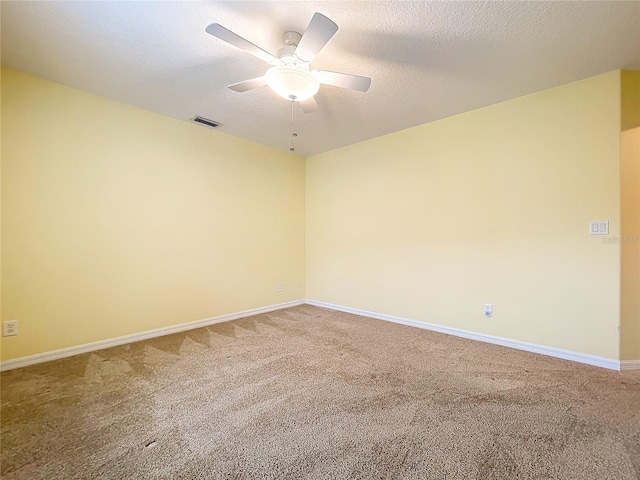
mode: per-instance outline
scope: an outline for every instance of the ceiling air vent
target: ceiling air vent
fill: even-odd
[[[212,128],[216,128],[216,127],[220,126],[220,124],[212,120],[203,117],[197,116],[193,119],[194,122],[199,123]]]

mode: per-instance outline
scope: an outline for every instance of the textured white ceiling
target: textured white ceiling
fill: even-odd
[[[46,2],[1,1],[2,65],[186,121],[200,115],[222,123],[220,131],[288,151],[292,131],[297,131],[296,154],[314,154],[619,68],[640,70],[640,2],[565,2],[555,1],[535,2],[317,1],[199,2],[50,1]],[[273,54],[282,46],[281,34],[288,30],[303,32],[315,11],[325,14],[341,28],[313,63],[311,67],[370,76],[374,80],[367,94],[323,85],[316,97],[320,111],[305,115],[296,107],[295,123],[291,123],[291,105],[266,87],[240,94],[226,89],[226,85],[264,74],[269,65],[205,33],[205,26],[216,21]]]

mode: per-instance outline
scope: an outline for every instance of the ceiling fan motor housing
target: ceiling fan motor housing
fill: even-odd
[[[299,63],[299,61],[294,55],[296,47],[294,46],[286,46],[280,49],[279,49],[277,53],[277,57],[286,65],[294,65]]]

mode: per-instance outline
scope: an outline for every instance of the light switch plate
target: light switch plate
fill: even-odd
[[[605,220],[595,220],[590,222],[590,235],[608,235],[609,231],[609,221]]]

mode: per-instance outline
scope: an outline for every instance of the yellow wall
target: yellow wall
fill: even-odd
[[[19,336],[2,338],[2,359],[9,359],[142,331],[304,298],[304,159],[191,124],[168,118],[3,68],[2,73],[2,320],[19,319]],[[276,293],[276,282],[284,282],[284,292]]]
[[[306,298],[616,359],[640,359],[640,253],[632,243],[612,240],[640,234],[640,176],[638,113],[632,109],[636,73],[613,72],[311,157],[305,160],[292,155],[9,70],[2,69],[2,235],[2,320],[19,319],[20,335],[1,339],[3,360],[298,299],[305,298],[305,187],[306,191]],[[588,236],[590,219],[609,219],[610,237]],[[482,304],[494,303],[493,318],[482,318]],[[274,290],[280,280],[286,287],[282,294]]]
[[[639,127],[640,125],[640,71],[621,70],[621,101],[622,105],[621,114],[621,130],[624,131]]]
[[[310,299],[615,359],[619,359],[620,279],[620,246],[588,234],[589,220],[609,219],[611,237],[620,235],[620,71],[606,74],[307,158],[307,229],[306,290]],[[494,304],[494,317],[484,320],[482,313],[484,303]]]
[[[622,360],[640,360],[640,72],[623,71],[621,77],[622,115],[621,154],[621,212],[622,216],[621,241],[621,352],[620,356]]]

